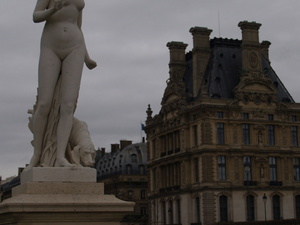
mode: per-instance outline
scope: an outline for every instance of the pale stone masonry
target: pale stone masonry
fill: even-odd
[[[21,184],[12,189],[12,197],[5,200],[0,204],[0,225],[16,224],[21,225],[47,225],[51,224],[68,225],[120,225],[120,222],[124,216],[133,210],[135,204],[132,202],[126,202],[119,199],[112,195],[104,195],[104,183],[96,183],[96,170],[91,168],[79,167],[65,167],[61,168],[57,167],[36,167],[32,168],[26,168],[21,174]]]
[[[259,31],[261,24],[254,22],[243,21],[237,24],[242,33],[242,40],[216,38],[210,39],[211,30],[203,27],[194,27],[190,29],[193,39],[192,51],[186,52],[187,44],[180,42],[170,42],[166,45],[170,51],[170,76],[162,99],[160,112],[153,116],[150,104],[147,110],[146,130],[148,143],[149,199],[150,205],[150,224],[207,225],[222,221],[251,221],[300,218],[300,157],[299,136],[300,104],[295,102],[271,66],[269,53],[270,41],[259,41]]]

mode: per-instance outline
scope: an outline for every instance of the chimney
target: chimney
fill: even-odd
[[[254,22],[242,21],[237,25],[240,27],[242,31],[242,43],[245,44],[254,44],[258,45],[259,43],[259,35],[258,31],[261,25],[261,24]]]
[[[119,144],[111,144],[111,152],[112,154],[116,152],[118,149],[119,151]]]
[[[238,26],[241,28],[242,32],[242,62],[243,70],[250,72],[262,72],[262,61],[261,56],[262,52],[261,51],[262,47],[260,43],[259,42],[259,32],[258,32],[261,25],[261,24],[255,22],[241,21],[243,22],[239,22]]]
[[[128,140],[120,140],[120,145],[122,150],[123,149],[128,146],[132,144],[132,141]]]
[[[185,57],[185,50],[188,45],[182,42],[176,42],[172,41],[174,42],[168,42],[167,45],[168,49],[169,47],[170,57],[169,67],[170,71],[170,76],[176,71],[181,68],[184,69],[185,69],[186,64]]]
[[[210,47],[210,34],[213,31],[204,27],[194,27],[189,30],[193,37],[193,51],[192,49],[193,57],[193,97],[195,97],[198,95],[201,85],[210,57],[211,52]]]
[[[270,62],[269,57],[269,47],[271,44],[271,42],[267,41],[262,41],[261,45],[262,47],[262,54],[268,61],[269,62]]]
[[[105,154],[105,148],[101,148],[101,156],[104,156]]]

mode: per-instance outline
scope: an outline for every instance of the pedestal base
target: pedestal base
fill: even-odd
[[[24,171],[21,175],[21,184],[13,189],[12,198],[7,199],[0,204],[0,225],[7,225],[61,225],[119,225],[122,218],[127,214],[133,211],[134,203],[130,202],[126,202],[118,199],[112,195],[104,195],[104,185],[101,183],[96,183],[96,170],[89,168],[32,168]]]

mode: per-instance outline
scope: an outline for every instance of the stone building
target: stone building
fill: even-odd
[[[147,178],[147,147],[145,143],[140,143],[132,144],[132,141],[125,140],[121,140],[119,144],[112,144],[111,153],[105,153],[105,149],[98,150],[96,159],[97,179],[98,182],[104,183],[105,187],[105,194],[112,194],[122,200],[135,202],[134,212],[124,218],[121,225],[142,225],[147,224],[148,218],[148,211],[147,188],[148,183]]]
[[[243,21],[238,24],[242,34],[242,40],[216,38],[210,39],[211,30],[203,27],[194,27],[190,29],[193,39],[193,48],[191,52],[186,52],[187,44],[180,42],[169,42],[170,60],[169,67],[170,75],[162,100],[160,113],[152,117],[152,109],[148,107],[145,131],[147,135],[148,145],[149,199],[151,210],[149,217],[150,224],[210,225],[216,222],[235,221],[255,221],[300,218],[300,157],[299,138],[300,104],[295,102],[271,66],[269,55],[270,41],[259,41],[259,23]]]

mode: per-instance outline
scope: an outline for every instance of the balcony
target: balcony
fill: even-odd
[[[173,154],[173,150],[169,150],[171,151],[168,151],[168,155],[169,155]]]
[[[163,193],[172,192],[180,190],[180,185],[178,185],[174,186],[165,188],[161,188],[159,189],[159,193]]]
[[[269,184],[269,186],[282,186],[282,181],[270,181]]]
[[[244,186],[257,186],[257,181],[253,181],[249,180],[251,181],[244,181],[243,185],[244,183]]]
[[[162,157],[166,156],[166,152],[163,152],[159,155]]]

